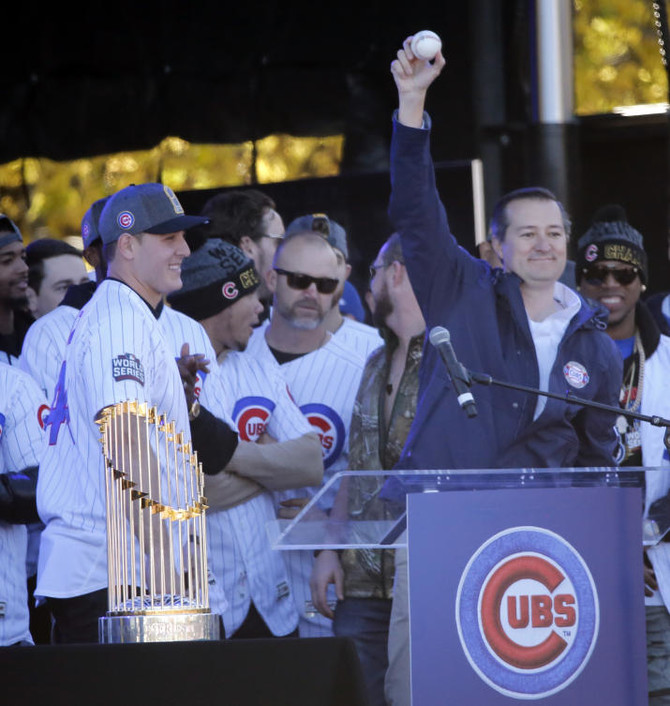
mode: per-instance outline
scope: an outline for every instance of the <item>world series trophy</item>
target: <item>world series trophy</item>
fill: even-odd
[[[175,431],[175,424],[144,403],[127,401],[105,408],[98,422],[105,465],[108,571],[108,610],[106,616],[99,619],[99,638],[101,643],[130,643],[220,639],[220,617],[210,612],[208,587],[204,481],[201,465],[189,442],[184,442],[184,433]]]

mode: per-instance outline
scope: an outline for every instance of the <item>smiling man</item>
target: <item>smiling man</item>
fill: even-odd
[[[621,379],[621,359],[595,310],[559,280],[565,268],[570,223],[558,199],[543,188],[520,189],[503,196],[494,207],[491,220],[491,244],[503,267],[493,267],[460,247],[451,231],[435,182],[435,172],[430,152],[431,118],[424,110],[428,89],[447,64],[440,51],[432,62],[419,59],[411,52],[411,37],[407,37],[390,66],[400,101],[394,118],[391,151],[391,196],[388,216],[399,234],[411,283],[429,330],[437,326],[448,328],[456,355],[467,369],[488,374],[497,380],[562,394],[572,388],[578,396],[616,407]],[[470,418],[460,406],[455,388],[436,349],[428,343],[422,359],[416,414],[396,469],[440,469],[614,466],[618,440],[614,425],[616,415],[494,385],[472,388],[478,414]],[[407,594],[404,580],[397,573],[393,599],[397,619],[391,618],[389,642],[399,657],[387,672],[388,702],[394,706],[409,704],[408,629],[404,618]]]
[[[491,225],[493,247],[503,266],[496,269],[460,248],[450,230],[436,187],[430,152],[431,119],[423,110],[428,89],[447,63],[440,52],[432,63],[413,56],[409,37],[390,66],[399,96],[392,143],[390,219],[402,239],[407,269],[429,330],[438,325],[449,329],[456,354],[468,369],[489,374],[496,379],[558,393],[571,386],[579,396],[616,406],[621,378],[621,360],[593,310],[577,294],[558,281],[565,269],[570,223],[558,199],[543,188],[520,189],[503,196],[494,208]],[[617,443],[613,415],[494,386],[473,389],[479,415],[471,419],[460,409],[452,383],[436,350],[429,344],[424,355],[417,413],[398,467],[404,468],[450,468],[612,466]]]
[[[41,537],[36,595],[46,597],[53,619],[53,641],[58,643],[97,642],[98,618],[107,611],[107,573],[104,463],[96,421],[102,410],[120,402],[136,401],[158,409],[189,442],[191,434],[184,388],[172,347],[157,320],[160,313],[163,296],[181,287],[181,264],[189,252],[183,232],[205,219],[186,215],[172,190],[160,184],[131,185],[111,197],[100,215],[99,228],[108,264],[107,278],[99,284],[91,300],[79,312],[69,337],[50,413],[46,423],[46,444],[38,482],[38,509],[45,526]]]
[[[594,217],[592,225],[578,241],[577,278],[582,294],[607,308],[609,315],[607,331],[618,347],[624,362],[624,372],[620,395],[620,404],[622,408],[650,416],[670,417],[670,338],[661,334],[654,318],[640,298],[645,289],[648,276],[648,260],[641,234],[627,222],[625,210],[616,204],[599,209]],[[670,543],[662,541],[644,550],[644,563],[649,704],[666,704],[670,686],[670,619],[668,593],[670,582]],[[657,501],[666,502],[670,486],[667,469],[670,463],[664,443],[664,428],[628,419],[622,415],[617,422],[624,444],[621,466],[666,467],[666,472],[646,471],[645,510]]]
[[[0,360],[15,365],[19,358],[23,341],[27,331],[34,319],[28,310],[28,267],[25,261],[25,249],[21,233],[15,224],[6,215],[0,214]]]

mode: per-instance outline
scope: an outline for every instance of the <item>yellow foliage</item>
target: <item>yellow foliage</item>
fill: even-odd
[[[272,135],[255,142],[224,145],[194,145],[176,136],[167,137],[151,150],[110,155],[61,163],[45,159],[25,158],[0,166],[0,212],[7,214],[19,225],[27,241],[47,235],[64,238],[79,235],[81,217],[92,202],[132,183],[161,180],[177,191],[219,188],[256,183],[260,185],[273,182],[339,174],[344,138],[338,135],[324,138],[298,138],[287,135]],[[647,0],[573,0],[575,110],[577,115],[605,113],[618,106],[666,102],[668,94],[667,74],[662,62],[651,2]]]
[[[663,65],[658,43],[658,35],[651,2],[647,0],[575,0],[573,4],[575,99],[575,111],[578,116],[611,112],[613,108],[620,106],[666,102],[668,93],[667,73]]]
[[[91,203],[130,184],[157,181],[167,184],[175,191],[210,189],[332,175],[338,174],[342,157],[343,137],[296,138],[286,135],[273,135],[257,142],[227,145],[195,145],[177,137],[168,137],[152,150],[123,153],[65,162],[31,158],[22,159],[0,166],[0,211],[13,219],[21,230],[27,242],[40,237],[68,238],[79,235],[81,219]]]

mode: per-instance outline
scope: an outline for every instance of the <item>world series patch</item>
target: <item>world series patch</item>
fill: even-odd
[[[472,556],[461,576],[456,599],[456,619],[460,641],[469,663],[482,680],[497,691],[508,696],[525,699],[544,698],[565,688],[579,675],[591,657],[599,631],[599,601],[593,578],[584,560],[572,546],[556,533],[537,527],[517,527],[505,530],[490,538]]]
[[[137,357],[130,353],[126,353],[112,358],[112,369],[113,379],[118,382],[129,380],[134,381],[144,386],[145,380],[145,375],[142,363]]]

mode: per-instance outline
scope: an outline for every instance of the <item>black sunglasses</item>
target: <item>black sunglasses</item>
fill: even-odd
[[[302,290],[307,289],[313,282],[316,286],[317,290],[320,294],[330,294],[334,292],[337,287],[339,280],[335,278],[319,277],[313,277],[309,275],[287,271],[279,268],[273,268],[277,273],[287,277],[287,285],[293,289]]]
[[[611,274],[617,283],[625,286],[630,284],[639,276],[637,267],[617,269],[594,265],[583,269],[584,278],[589,285],[596,286],[602,286],[606,280],[608,275]]]

